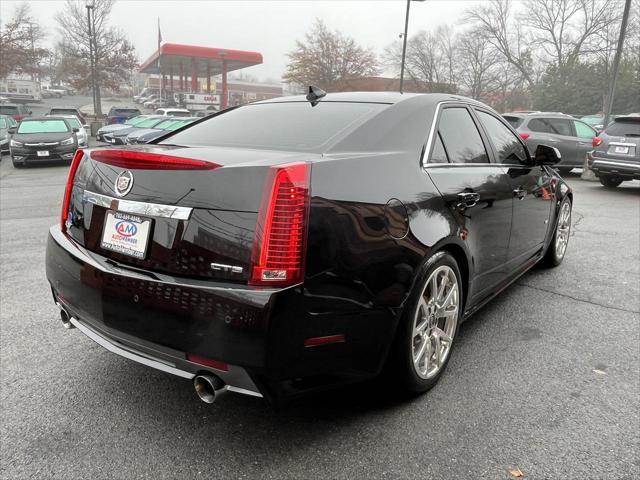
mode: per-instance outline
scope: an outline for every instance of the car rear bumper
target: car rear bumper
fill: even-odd
[[[60,304],[83,333],[113,352],[152,367],[187,378],[201,372],[211,372],[242,393],[259,394],[273,401],[375,375],[381,368],[395,327],[394,318],[387,309],[366,309],[361,312],[340,312],[336,306],[337,298],[309,298],[300,286],[281,289],[254,288],[243,285],[192,279],[147,271],[120,264],[84,248],[54,226],[49,231],[46,258],[46,272],[55,301]],[[227,366],[226,373],[189,360],[195,355]],[[342,341],[318,345],[307,343],[308,339],[327,338],[338,333]],[[331,313],[317,313],[332,309]]]
[[[597,176],[603,175],[614,176],[627,180],[640,179],[640,162],[631,160],[606,159],[593,156],[590,162],[591,168]]]

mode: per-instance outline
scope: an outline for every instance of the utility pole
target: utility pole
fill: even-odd
[[[603,127],[606,128],[609,123],[609,119],[613,106],[619,67],[626,32],[631,2],[631,0],[626,0],[622,19],[616,52],[614,57],[613,70],[603,122]]]
[[[405,23],[403,38],[403,46],[401,64],[400,80],[400,84],[399,89],[400,93],[403,93],[404,76],[405,64],[408,30],[409,15],[410,9],[410,5],[411,1],[425,1],[423,0],[407,0],[406,8]]]

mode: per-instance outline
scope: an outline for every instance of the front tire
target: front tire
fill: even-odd
[[[601,184],[606,187],[609,188],[615,188],[619,186],[622,182],[622,178],[616,177],[601,175],[599,178]]]
[[[438,252],[428,260],[421,281],[417,283],[403,311],[398,333],[395,340],[393,360],[395,364],[393,368],[396,378],[401,382],[401,387],[411,392],[420,393],[429,390],[438,380],[446,368],[451,355],[454,340],[458,332],[463,308],[463,290],[460,272],[455,259],[447,252]]]
[[[550,244],[541,263],[547,267],[555,267],[561,264],[565,256],[571,232],[571,224],[572,204],[570,199],[567,196],[562,202],[559,209],[556,221],[556,228]]]

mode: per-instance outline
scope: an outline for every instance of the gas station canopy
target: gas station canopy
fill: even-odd
[[[189,75],[195,73],[195,77],[207,77],[225,73],[255,65],[262,64],[263,58],[261,54],[257,52],[235,50],[197,46],[166,43],[160,46],[159,50],[153,53],[140,67],[140,72],[150,74],[179,75],[181,71]]]

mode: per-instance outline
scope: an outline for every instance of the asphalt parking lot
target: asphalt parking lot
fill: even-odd
[[[45,278],[44,260],[47,229],[57,222],[67,169],[64,165],[15,170],[6,155],[0,163],[0,263],[1,478],[245,478],[510,478],[509,469],[518,469],[528,478],[638,478],[640,460],[640,182],[631,182],[613,190],[569,176],[575,195],[572,237],[564,264],[555,270],[535,269],[463,325],[447,372],[436,387],[423,396],[404,400],[382,385],[373,384],[340,390],[276,411],[259,399],[230,394],[212,406],[199,402],[189,382],[147,368],[107,352],[76,330],[63,330]]]

